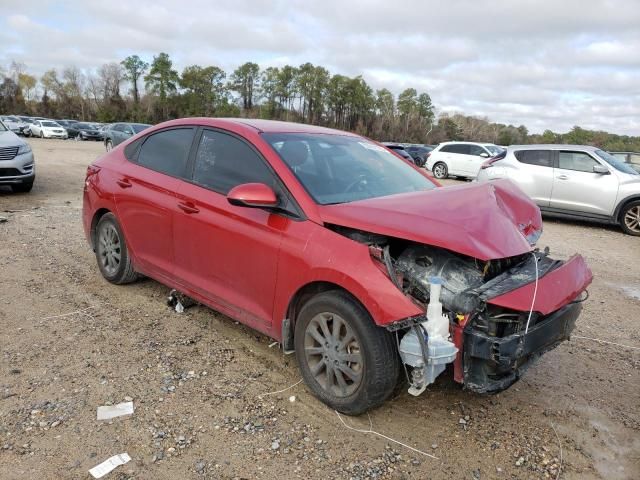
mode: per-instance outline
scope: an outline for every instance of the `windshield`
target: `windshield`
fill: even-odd
[[[74,128],[79,129],[86,129],[91,130],[95,128],[92,125],[84,123],[76,123],[78,124],[74,124]]]
[[[55,122],[51,121],[42,121],[41,124],[44,127],[60,127],[60,125]]]
[[[336,135],[278,133],[280,134],[263,134],[263,138],[269,143],[284,161],[316,202],[323,205],[342,203],[403,193],[431,190],[436,187],[434,183],[386,149],[362,138]]]
[[[607,152],[600,150],[596,150],[595,153],[603,160],[616,169],[622,172],[634,175],[640,174],[635,170],[628,164],[620,160]]]
[[[150,127],[152,125],[140,124],[131,124],[131,127],[136,134]]]

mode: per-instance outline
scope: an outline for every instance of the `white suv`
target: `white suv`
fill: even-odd
[[[450,175],[471,178],[475,178],[483,162],[489,158],[497,155],[503,151],[503,149],[493,144],[487,143],[461,142],[445,142],[440,144],[431,152],[425,165],[428,170],[432,171],[435,177],[439,179],[447,178]]]
[[[486,182],[497,179],[507,178],[514,182],[537,203],[544,214],[619,224],[625,232],[631,235],[640,236],[640,173],[636,172],[630,165],[621,161],[610,154],[596,147],[575,145],[515,145],[509,147],[504,153],[489,160],[484,163],[477,177],[477,182]]]

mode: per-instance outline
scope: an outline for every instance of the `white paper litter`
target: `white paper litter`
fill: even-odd
[[[89,470],[89,472],[94,478],[98,479],[110,472],[117,467],[125,464],[129,462],[132,458],[127,453],[123,453],[111,457],[102,463],[96,466]]]
[[[180,300],[176,299],[175,310],[178,313],[183,313],[184,311],[184,307]]]
[[[129,401],[114,405],[108,406],[99,406],[97,410],[97,420],[108,420],[117,417],[125,415],[130,415],[134,413],[134,406],[132,401]]]

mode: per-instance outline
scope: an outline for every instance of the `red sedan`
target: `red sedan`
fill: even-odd
[[[103,277],[114,284],[126,284],[146,275],[278,340],[286,351],[295,351],[303,379],[318,398],[343,413],[358,414],[385,402],[402,376],[408,379],[410,394],[419,395],[451,363],[455,380],[476,392],[500,391],[515,382],[533,359],[570,337],[592,275],[580,255],[559,262],[533,247],[543,229],[538,207],[509,181],[442,188],[422,171],[373,141],[350,133],[306,125],[261,120],[194,118],[169,121],[143,131],[89,166],[84,189],[83,223]]]

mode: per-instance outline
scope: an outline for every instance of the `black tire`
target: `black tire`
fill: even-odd
[[[32,180],[24,182],[19,184],[15,184],[11,185],[11,190],[15,193],[27,193],[31,191],[33,187],[34,182],[33,178]]]
[[[619,219],[619,223],[624,232],[630,235],[636,236],[640,236],[640,199],[629,203],[622,208]]]
[[[435,178],[440,179],[446,179],[448,176],[448,169],[447,165],[443,162],[437,162],[432,168],[432,172]]]
[[[45,138],[44,137],[43,131],[41,131],[39,136],[40,136],[41,139]]]
[[[111,151],[113,147],[112,143],[113,142],[109,139],[105,141],[105,145],[106,151]]]
[[[94,242],[96,259],[100,270],[104,278],[110,282],[118,285],[130,283],[138,279],[138,275],[134,270],[128,251],[124,236],[115,216],[111,213],[107,213],[101,217],[96,227]],[[119,254],[119,260],[115,259]]]
[[[382,404],[393,392],[398,380],[400,369],[400,361],[394,339],[390,333],[375,325],[366,310],[346,292],[336,290],[319,294],[311,299],[302,307],[296,321],[294,342],[297,360],[303,378],[316,397],[335,410],[348,415],[359,415]],[[326,338],[337,343],[332,345],[316,346],[321,344],[309,331],[319,324],[317,318],[324,318],[324,324],[330,331]],[[339,343],[352,339],[340,350]],[[322,385],[330,379],[332,386]],[[338,325],[338,336],[333,330]],[[360,374],[353,380],[353,373]],[[330,378],[327,365],[332,373]],[[339,336],[344,331],[344,339]],[[315,335],[321,331],[316,328]],[[340,361],[334,358],[341,356]]]

